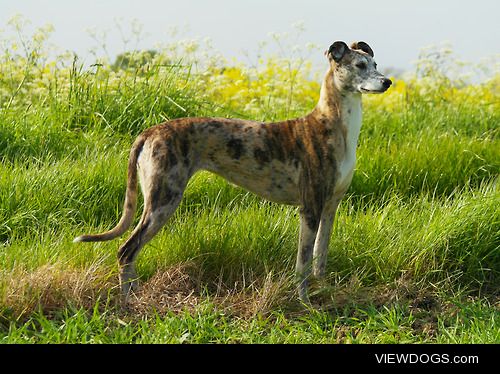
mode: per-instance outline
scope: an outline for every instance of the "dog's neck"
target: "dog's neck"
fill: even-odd
[[[340,122],[349,127],[348,118],[351,118],[353,113],[361,122],[361,110],[362,106],[360,93],[350,92],[341,89],[336,81],[334,71],[330,68],[329,68],[323,81],[320,92],[320,96],[317,104],[312,113],[314,115],[323,118],[325,118],[330,122],[335,124]],[[358,128],[357,124],[354,128]]]
[[[320,93],[320,97],[317,105],[311,114],[327,126],[337,127],[344,138],[346,160],[347,158],[350,164],[354,165],[356,157],[356,149],[362,122],[362,102],[360,93],[351,92],[347,92],[337,85],[333,70],[330,67],[323,81]]]

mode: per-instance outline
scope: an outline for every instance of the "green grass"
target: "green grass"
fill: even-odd
[[[334,343],[425,343],[434,342],[443,344],[468,343],[478,344],[499,341],[500,330],[491,306],[483,302],[470,302],[463,304],[447,302],[445,307],[452,318],[435,310],[422,310],[411,304],[378,307],[367,305],[360,307],[351,306],[328,313],[311,309],[307,314],[291,316],[279,311],[265,317],[257,316],[251,319],[233,318],[215,308],[209,301],[199,304],[196,313],[188,312],[156,314],[136,320],[129,317],[117,315],[115,311],[108,309],[103,313],[98,306],[90,310],[68,308],[49,316],[37,312],[22,324],[12,323],[0,333],[2,343],[102,343],[106,344],[120,342],[149,344],[180,343],[267,343],[307,343],[311,344]]]
[[[365,99],[365,116],[359,145],[357,169],[351,187],[338,212],[331,240],[326,279],[311,284],[313,308],[306,308],[297,301],[292,277],[298,241],[298,217],[296,208],[268,203],[208,172],[199,172],[190,182],[181,205],[167,225],[140,254],[138,264],[142,290],[126,311],[118,306],[116,250],[126,237],[110,242],[74,245],[71,240],[80,233],[104,231],[118,222],[123,203],[128,152],[135,136],[150,125],[179,116],[235,116],[256,119],[281,119],[293,113],[306,114],[317,97],[306,89],[316,86],[281,61],[271,61],[259,78],[296,79],[294,91],[279,91],[279,82],[259,81],[239,68],[222,70],[216,65],[197,72],[190,63],[166,63],[161,54],[142,69],[114,70],[106,64],[84,70],[77,61],[48,63],[42,59],[25,60],[8,50],[0,60],[5,75],[0,75],[0,292],[0,342],[8,343],[491,343],[500,342],[499,304],[500,274],[500,194],[498,183],[500,163],[498,84],[461,86],[438,78],[431,91],[415,79],[398,99],[402,82],[396,83],[394,93]],[[241,99],[241,83],[221,79],[236,72],[247,79],[248,103]]]

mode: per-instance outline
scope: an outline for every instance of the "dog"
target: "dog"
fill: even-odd
[[[223,177],[229,181],[271,201],[299,207],[300,223],[299,243],[296,264],[296,279],[299,299],[308,304],[308,280],[312,272],[314,277],[324,277],[329,241],[336,210],[352,180],[356,159],[356,148],[362,120],[362,94],[385,92],[393,82],[377,71],[373,50],[367,43],[360,41],[348,46],[345,42],[335,41],[325,53],[329,66],[321,87],[319,100],[312,112],[303,117],[280,122],[268,123],[237,119],[217,118],[179,118],[151,127],[138,136],[132,146],[129,159],[126,194],[122,216],[116,227],[102,234],[77,236],[73,242],[93,242],[110,240],[123,234],[132,224],[137,204],[137,186],[139,178],[144,200],[144,207],[141,219],[126,242],[118,250],[121,292],[125,301],[138,285],[134,264],[139,252],[158,232],[178,207],[189,179],[199,170],[207,170]]]

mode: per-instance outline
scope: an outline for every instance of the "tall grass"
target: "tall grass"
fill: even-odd
[[[70,241],[79,233],[105,230],[115,225],[121,215],[129,147],[136,135],[153,124],[182,116],[229,116],[271,121],[303,115],[313,108],[318,97],[320,75],[314,74],[307,62],[270,58],[252,67],[209,59],[206,63],[163,51],[145,56],[138,51],[127,56],[136,62],[120,68],[104,61],[87,68],[74,56],[47,57],[42,36],[22,50],[4,42],[0,78],[0,337],[7,342],[108,342],[125,341],[148,342],[255,342],[399,342],[403,341],[464,342],[498,341],[498,323],[495,309],[500,281],[500,193],[497,181],[500,167],[498,75],[479,85],[447,78],[440,69],[419,70],[417,75],[401,80],[385,95],[364,98],[364,123],[359,143],[357,170],[348,193],[339,210],[332,234],[326,280],[312,284],[313,303],[326,309],[303,316],[294,297],[293,273],[298,237],[297,209],[266,202],[210,173],[200,172],[191,180],[177,213],[139,256],[138,269],[144,288],[132,308],[137,312],[137,319],[118,311],[116,251],[123,238],[111,242],[75,246]],[[147,336],[154,323],[157,332]]]

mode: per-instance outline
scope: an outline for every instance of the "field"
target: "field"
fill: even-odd
[[[52,55],[47,46],[49,30],[41,29],[16,41],[3,39],[0,62],[0,341],[4,343],[483,343],[500,343],[500,188],[497,181],[500,168],[500,74],[493,75],[479,84],[448,75],[454,59],[445,53],[428,53],[411,75],[395,79],[395,85],[385,94],[365,98],[356,172],[351,187],[338,212],[331,239],[326,280],[313,282],[310,309],[296,301],[293,273],[298,237],[298,209],[266,202],[210,173],[201,171],[191,181],[176,215],[141,253],[137,262],[142,289],[126,309],[119,307],[116,251],[126,237],[97,244],[73,244],[71,240],[79,234],[99,232],[113,227],[119,219],[124,198],[127,157],[133,139],[147,127],[174,118],[188,116],[217,116],[273,121],[305,115],[317,102],[322,74],[317,74],[305,59],[270,55],[250,65],[203,56],[195,45],[177,44],[156,52],[133,52],[112,63],[104,59],[89,67],[71,54]]]

